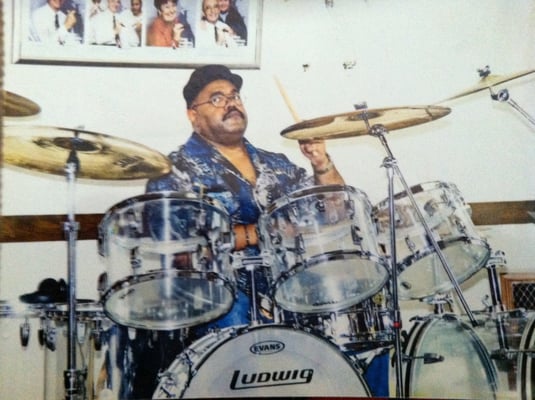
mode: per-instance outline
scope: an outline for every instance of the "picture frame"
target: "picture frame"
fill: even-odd
[[[229,18],[228,23],[214,22],[218,7],[213,7],[217,0],[178,0],[174,20],[170,18],[168,1],[140,0],[61,0],[60,21],[52,21],[52,12],[46,0],[18,0],[13,2],[13,63],[33,64],[128,67],[182,68],[193,68],[207,64],[224,64],[231,68],[257,69],[260,65],[261,32],[263,0],[230,0],[229,2],[239,14]],[[141,15],[134,15],[131,10],[135,3],[141,3]],[[178,36],[168,26],[177,27],[180,32]],[[115,15],[113,22],[115,29],[111,27],[111,14]],[[242,23],[233,26],[241,15]]]

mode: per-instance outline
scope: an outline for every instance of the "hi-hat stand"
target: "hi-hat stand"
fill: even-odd
[[[388,204],[390,224],[389,229],[391,243],[390,243],[392,287],[392,295],[394,312],[393,319],[396,372],[396,396],[400,398],[404,396],[404,391],[402,379],[402,368],[401,329],[401,316],[399,304],[397,276],[396,235],[394,197],[394,174],[398,177],[411,202],[424,229],[428,239],[432,245],[468,316],[473,326],[477,325],[475,318],[466,301],[456,278],[453,273],[451,268],[424,217],[409,187],[406,182],[386,139],[387,130],[383,125],[377,124],[369,127],[368,134],[379,139],[387,154],[382,164],[387,169],[388,185]]]
[[[87,377],[87,371],[83,370],[77,369],[76,354],[77,329],[76,318],[76,242],[79,229],[79,223],[75,221],[74,198],[74,191],[76,176],[80,168],[80,162],[76,152],[76,146],[77,136],[72,139],[72,147],[67,160],[65,167],[68,189],[68,218],[63,227],[68,245],[68,310],[67,365],[64,374],[65,400],[86,400],[85,385],[85,381]]]

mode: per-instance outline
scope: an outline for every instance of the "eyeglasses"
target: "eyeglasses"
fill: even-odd
[[[207,104],[211,104],[213,106],[217,108],[223,108],[227,106],[230,101],[233,101],[236,105],[241,105],[242,103],[241,97],[239,93],[235,93],[230,95],[218,94],[213,94],[208,101],[192,105],[191,108],[194,109],[199,106]]]

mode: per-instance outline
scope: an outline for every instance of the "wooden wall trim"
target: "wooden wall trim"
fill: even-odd
[[[19,242],[52,241],[65,240],[64,224],[67,220],[67,215],[17,215],[15,216],[0,216],[0,243]],[[494,202],[470,203],[472,211],[472,220],[475,225],[495,225],[514,224],[535,223],[534,219],[527,212],[535,212],[535,201],[511,201],[509,202]],[[105,214],[79,214],[75,216],[75,221],[79,223],[78,240],[94,240],[98,238],[98,226]]]

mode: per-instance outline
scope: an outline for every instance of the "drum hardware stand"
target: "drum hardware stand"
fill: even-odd
[[[509,91],[506,89],[499,90],[496,94],[492,89],[492,87],[488,87],[491,94],[491,99],[497,101],[502,102],[506,102],[517,111],[533,125],[535,125],[535,119],[533,118],[512,99],[509,95]],[[478,70],[480,78],[484,78],[488,77],[491,73],[489,66]]]
[[[69,204],[68,221],[64,223],[63,227],[68,244],[68,309],[67,368],[64,372],[64,385],[66,393],[65,400],[76,400],[85,399],[85,381],[87,374],[87,370],[76,370],[76,342],[77,338],[76,317],[76,255],[75,257],[77,236],[79,229],[79,223],[75,221],[74,214],[74,184],[77,172],[79,171],[80,163],[76,153],[76,145],[77,137],[72,139],[72,147],[65,167],[65,171],[67,176],[68,188],[70,199]]]
[[[250,309],[251,317],[251,326],[256,326],[262,323],[258,317],[258,307],[256,301],[256,285],[255,272],[258,266],[269,265],[270,261],[270,256],[264,252],[257,256],[249,257],[245,256],[239,260],[235,262],[234,268],[239,268],[243,267],[249,272],[251,281]]]
[[[490,294],[492,302],[492,306],[490,306],[490,310],[493,314],[503,312],[505,311],[505,306],[502,301],[500,284],[496,270],[497,265],[502,266],[506,264],[505,253],[502,251],[497,251],[494,256],[489,259],[486,266],[490,288]]]
[[[395,158],[389,147],[385,137],[387,130],[383,125],[377,124],[370,127],[367,118],[366,113],[363,114],[370,135],[379,139],[387,154],[383,162],[383,166],[387,169],[388,185],[388,201],[390,221],[391,261],[392,293],[394,311],[393,326],[395,334],[396,366],[396,386],[397,396],[401,397],[404,392],[402,378],[402,361],[400,332],[401,328],[401,322],[398,293],[397,274],[395,219],[394,194],[394,188],[393,179],[395,173],[400,180],[414,208],[421,223],[424,228],[428,239],[431,243],[437,254],[442,265],[471,321],[473,326],[478,325],[463,295],[459,285],[432,232],[425,220],[413,195],[403,176]]]
[[[502,89],[495,93],[489,88],[491,95],[491,99],[497,101],[502,102],[506,102],[517,111],[533,125],[535,126],[535,119],[531,117],[528,113],[519,106],[514,100],[510,98],[509,91],[506,89]]]
[[[533,351],[512,350],[509,345],[505,328],[505,316],[506,308],[502,301],[500,284],[496,270],[496,266],[502,266],[506,264],[505,255],[503,251],[497,251],[493,257],[492,256],[486,266],[488,273],[492,305],[488,307],[496,326],[497,335],[498,339],[499,349],[491,352],[491,358],[501,360],[513,360],[518,353],[524,353],[533,354]]]
[[[409,198],[426,233],[426,237],[431,243],[436,253],[464,308],[473,326],[477,326],[477,322],[465,299],[461,289],[457,280],[453,274],[452,269],[446,259],[441,249],[425,219],[414,197],[397,164],[397,161],[393,155],[387,143],[385,136],[387,132],[385,127],[381,125],[373,125],[369,131],[370,135],[379,138],[388,155],[383,164],[388,170],[389,189],[390,230],[392,243],[391,250],[395,252],[395,211],[394,207],[393,178],[392,169],[394,171],[401,182]],[[393,256],[392,262],[396,261]]]
[[[446,313],[445,309],[445,305],[449,305],[450,310],[449,311],[451,314],[452,310],[452,304],[453,300],[449,294],[437,294],[425,300],[427,304],[434,306],[434,315],[442,315]]]

